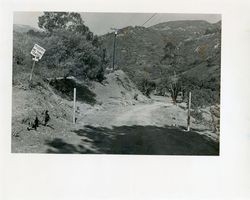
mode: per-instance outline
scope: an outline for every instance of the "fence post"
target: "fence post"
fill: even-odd
[[[187,131],[190,131],[190,115],[191,101],[191,92],[189,92],[189,96],[188,107],[188,112],[187,125]]]
[[[75,116],[76,110],[76,88],[74,88],[74,92],[73,103],[73,124],[75,124],[76,120]]]

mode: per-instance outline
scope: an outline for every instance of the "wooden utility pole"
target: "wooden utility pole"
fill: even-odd
[[[190,115],[191,101],[191,92],[189,92],[189,96],[188,107],[188,112],[187,125],[187,131],[190,131]]]
[[[113,30],[114,30],[114,35],[113,50],[113,57],[112,68],[114,72],[115,66],[115,59],[116,45],[116,39],[118,32],[119,29],[113,28],[110,29]]]
[[[113,58],[112,67],[114,71],[115,65],[115,57],[116,45],[116,41],[117,31],[115,31],[114,39],[113,48]]]
[[[76,112],[76,88],[74,88],[74,92],[73,103],[73,124],[75,124],[76,120],[75,114]]]

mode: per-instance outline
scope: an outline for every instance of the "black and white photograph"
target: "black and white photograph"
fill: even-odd
[[[103,13],[81,12],[13,12],[13,66],[12,89],[12,126],[11,153],[18,153],[119,154],[148,155],[211,155],[218,156],[220,151],[220,91],[221,69],[221,26],[222,22],[220,14],[150,13]]]
[[[0,79],[0,199],[7,200],[150,200],[246,200],[250,199],[250,77],[250,11],[250,0],[178,0],[174,1],[166,0],[59,0],[0,0],[0,64],[1,68]]]

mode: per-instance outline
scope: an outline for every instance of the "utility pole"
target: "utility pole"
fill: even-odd
[[[114,72],[115,66],[115,59],[116,45],[116,39],[118,32],[119,29],[115,28],[111,28],[111,30],[114,30],[114,35],[113,50],[113,57],[112,68]]]
[[[189,92],[189,96],[188,107],[188,112],[187,125],[187,131],[190,131],[190,116],[191,102],[191,92]]]

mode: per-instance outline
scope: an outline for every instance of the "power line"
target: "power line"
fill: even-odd
[[[114,31],[114,35],[113,50],[113,58],[112,67],[114,71],[115,69],[115,57],[116,55],[115,56],[116,52],[115,54],[116,48],[116,38],[119,30],[124,29],[122,28],[118,29],[120,28],[109,28]],[[143,26],[154,17],[157,13],[154,13],[149,19],[142,24],[142,26]]]
[[[157,13],[154,13],[149,19],[145,21],[142,25],[143,26],[154,17]]]

